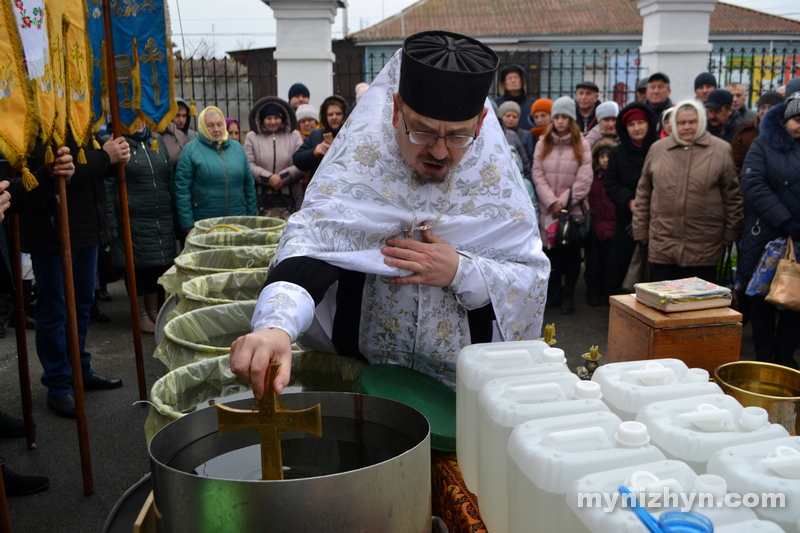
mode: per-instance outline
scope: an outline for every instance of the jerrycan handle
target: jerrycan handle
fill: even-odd
[[[756,465],[756,470],[761,471],[771,469],[783,477],[791,479],[800,479],[800,451],[788,446],[778,446],[770,453],[768,457],[759,461]]]
[[[483,352],[477,359],[487,367],[495,369],[508,368],[527,365],[532,363],[533,361],[529,352],[523,349],[496,349]]]
[[[561,445],[581,441],[589,441],[587,448],[597,450],[610,448],[610,444],[606,432],[599,426],[582,428],[553,432],[545,436],[542,440],[542,444],[549,447],[557,448]]]
[[[676,377],[675,373],[672,369],[665,367],[659,363],[648,363],[639,370],[633,370],[625,372],[622,377],[622,380],[631,382],[637,380],[641,381],[644,385],[652,386],[663,385],[676,381]]]
[[[562,387],[556,383],[547,383],[543,384],[530,384],[510,387],[503,392],[503,397],[510,400],[520,403],[531,402],[553,402],[566,400]]]
[[[675,417],[674,422],[677,424],[692,424],[706,431],[721,431],[727,427],[730,427],[733,422],[733,415],[728,409],[721,409],[712,404],[703,403],[698,405],[692,412],[687,413],[683,413]]]
[[[633,493],[642,492],[646,495],[656,493],[663,494],[665,487],[671,493],[679,493],[684,492],[680,482],[673,478],[660,479],[653,473],[648,470],[637,471],[630,475],[624,484],[629,487]],[[646,506],[646,500],[640,503]]]

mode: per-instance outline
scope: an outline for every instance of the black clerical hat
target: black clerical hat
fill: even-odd
[[[482,43],[469,37],[444,31],[427,31],[410,36],[404,41],[399,86],[400,97],[412,109],[421,115],[438,120],[461,121],[472,119],[481,113],[498,64],[498,58],[494,51]]]

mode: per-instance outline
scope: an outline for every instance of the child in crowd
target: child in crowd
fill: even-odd
[[[592,150],[592,162],[594,177],[589,194],[589,202],[595,235],[595,239],[591,246],[587,247],[585,278],[588,290],[587,295],[587,304],[591,306],[598,306],[607,301],[612,291],[611,261],[612,255],[612,242],[616,225],[615,206],[606,194],[604,180],[609,160],[609,154],[616,143],[608,139],[602,139],[595,144]]]

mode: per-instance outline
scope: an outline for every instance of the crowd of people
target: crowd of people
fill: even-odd
[[[531,97],[524,67],[512,65],[499,70],[495,111],[499,123],[487,128],[482,99],[492,80],[470,95],[466,81],[461,98],[476,105],[469,111],[432,96],[426,89],[390,76],[379,81],[394,90],[394,102],[370,96],[366,83],[356,88],[356,110],[376,123],[391,115],[393,132],[375,128],[370,142],[355,149],[364,174],[381,164],[383,189],[375,189],[376,203],[397,208],[397,172],[409,172],[416,178],[410,201],[401,211],[412,216],[403,240],[389,237],[382,251],[386,270],[354,275],[343,258],[334,267],[284,243],[272,280],[277,290],[289,283],[309,284],[307,299],[293,302],[302,309],[318,303],[333,282],[345,288],[336,305],[356,313],[335,323],[333,345],[364,352],[364,336],[336,332],[352,325],[364,308],[354,309],[347,296],[369,284],[371,294],[397,298],[395,286],[416,283],[435,288],[451,327],[428,346],[432,354],[448,351],[423,363],[446,382],[453,377],[449,346],[442,338],[460,333],[459,342],[491,339],[491,331],[482,326],[496,320],[504,338],[527,338],[541,321],[541,313],[526,305],[545,301],[565,314],[575,313],[575,290],[583,268],[588,306],[602,306],[611,295],[623,293],[635,251],[646,251],[651,281],[697,276],[714,282],[725,247],[739,245],[738,285],[748,283],[768,242],[781,236],[800,239],[800,79],[759,95],[753,110],[747,108],[747,87],[735,82],[720,89],[712,73],[701,73],[695,80],[695,98],[672,104],[669,75],[656,73],[638,83],[632,103],[601,102],[599,87],[592,81],[577,83],[574,93],[553,99]],[[341,95],[326,96],[318,110],[309,104],[309,88],[296,82],[284,100],[277,96],[262,97],[250,109],[246,126],[213,105],[200,111],[193,130],[190,106],[178,98],[178,113],[161,133],[144,126],[123,137],[100,136],[101,149],[84,146],[87,164],[73,165],[70,155],[81,147],[66,146],[53,164],[45,165],[45,147],[39,147],[29,162],[46,185],[30,193],[9,185],[20,196],[23,252],[30,253],[38,291],[35,311],[36,349],[43,366],[48,408],[61,417],[75,418],[54,196],[48,181],[69,173],[69,200],[82,208],[69,211],[81,358],[85,388],[104,390],[123,386],[121,380],[94,374],[85,342],[92,311],[104,292],[98,284],[98,257],[107,249],[114,275],[100,273],[99,279],[117,279],[125,266],[115,164],[125,164],[140,330],[152,334],[164,295],[156,281],[172,264],[184,238],[198,220],[216,216],[259,215],[288,219],[300,211],[314,212],[288,229],[310,231],[329,210],[343,166],[325,159],[336,137],[346,129],[351,107]],[[526,189],[518,196],[514,184],[502,182],[504,196],[520,203],[492,238],[514,250],[525,248],[518,239],[529,238],[526,261],[488,258],[447,241],[478,219],[462,216],[461,226],[441,222],[441,238],[431,231],[458,194],[451,173],[467,172],[469,165],[486,164],[478,184],[467,187],[461,211],[497,208],[490,201],[501,178],[483,172],[497,162],[486,154],[458,163],[483,130],[487,140],[507,144]],[[800,313],[778,308],[756,296],[748,298],[757,358],[797,368],[793,355],[800,339]],[[391,229],[383,211],[361,204],[354,225],[369,221],[362,234]],[[526,280],[543,293],[523,299],[517,286],[506,287],[524,306],[495,292],[511,280]],[[559,229],[565,218],[589,225],[578,241],[563,246]],[[454,74],[417,65],[414,50],[409,47],[402,66],[445,81]],[[424,202],[417,189],[431,186],[443,205],[423,219]],[[0,412],[0,436],[22,436],[22,422]],[[40,478],[23,477],[22,493],[47,487]],[[423,265],[435,273],[379,280]],[[244,353],[263,336],[241,341],[233,353]],[[267,339],[286,352],[288,335]],[[482,69],[488,52],[478,49],[475,64]],[[511,320],[525,310],[536,319]],[[492,234],[483,223],[475,235]],[[488,287],[474,281],[496,277]],[[549,281],[540,275],[550,261]],[[0,193],[0,216],[8,206]],[[518,223],[530,214],[530,228]],[[235,369],[250,377],[250,366]],[[378,317],[382,303],[369,310]],[[494,68],[479,73],[494,78]],[[438,332],[445,320],[428,328]],[[342,253],[321,248],[319,254]]]

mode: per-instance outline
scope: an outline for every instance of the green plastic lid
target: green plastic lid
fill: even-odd
[[[431,427],[431,448],[439,451],[454,452],[456,448],[456,397],[454,391],[430,377],[402,366],[385,364],[374,364],[364,368],[354,386],[354,392],[393,400],[415,408],[427,418]]]

